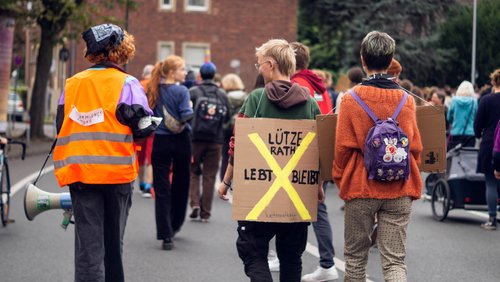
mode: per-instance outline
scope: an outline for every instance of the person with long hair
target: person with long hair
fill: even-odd
[[[498,191],[500,187],[500,180],[495,178],[492,160],[494,145],[494,136],[496,127],[500,119],[500,69],[497,69],[490,75],[492,87],[491,93],[481,98],[474,122],[474,130],[476,138],[481,138],[480,147],[478,157],[477,172],[485,174],[486,186],[486,201],[488,206],[489,220],[481,225],[482,228],[488,230],[497,230],[497,217]]]
[[[193,116],[193,111],[190,105],[190,98],[188,90],[185,86],[178,84],[184,81],[186,74],[185,60],[178,56],[172,55],[155,65],[147,91],[149,105],[154,110],[155,116],[162,117],[163,121],[156,131],[152,151],[153,183],[155,194],[155,212],[157,235],[157,239],[163,241],[162,246],[163,250],[170,250],[174,247],[172,239],[184,223],[186,212],[189,189],[190,177],[191,142],[189,122]],[[169,178],[172,168],[171,182]]]
[[[133,58],[135,51],[134,38],[118,26],[111,24],[103,24],[90,28],[81,34],[86,44],[85,57],[93,66],[76,74],[67,80],[59,101],[56,120],[57,140],[53,155],[56,179],[61,187],[68,185],[71,196],[73,214],[75,218],[75,281],[125,281],[122,259],[124,232],[131,204],[133,182],[137,177],[136,146],[134,141],[149,136],[157,127],[157,121],[151,117],[153,113],[148,105],[144,91],[137,79],[124,71],[121,66]]]

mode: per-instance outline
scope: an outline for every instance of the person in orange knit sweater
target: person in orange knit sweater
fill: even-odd
[[[365,141],[368,131],[375,125],[371,118],[350,93],[342,99],[341,108],[346,110],[340,111],[338,118],[335,146],[335,155],[332,172],[334,180],[340,191],[340,196],[345,202],[345,242],[344,255],[346,262],[345,281],[365,281],[369,249],[371,244],[370,234],[374,221],[374,214],[377,213],[378,221],[378,231],[377,244],[381,255],[382,267],[385,281],[406,281],[406,266],[404,261],[406,254],[406,232],[410,217],[412,201],[420,198],[422,182],[418,166],[420,162],[420,154],[423,149],[416,119],[416,108],[414,98],[408,95],[396,120],[402,130],[408,137],[409,145],[408,156],[410,173],[407,179],[388,181],[372,180],[368,178],[368,172],[364,163]],[[395,42],[388,34],[376,31],[372,31],[366,35],[361,44],[361,61],[368,78],[353,89],[359,97],[379,119],[384,120],[392,116],[405,94],[386,72],[395,51]]]

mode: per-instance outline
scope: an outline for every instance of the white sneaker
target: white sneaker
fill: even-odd
[[[303,282],[323,282],[335,280],[339,278],[339,276],[338,272],[334,266],[331,267],[326,269],[321,267],[322,266],[318,266],[316,270],[313,272],[309,274],[304,275],[301,280]]]
[[[268,258],[268,263],[270,271],[273,272],[279,272],[280,270],[280,262],[278,258],[276,256],[275,258],[269,259]]]

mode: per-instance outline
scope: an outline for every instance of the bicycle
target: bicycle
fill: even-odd
[[[11,187],[9,170],[8,161],[8,153],[10,149],[10,145],[14,144],[22,146],[22,153],[21,157],[23,161],[25,157],[26,143],[19,141],[14,141],[10,139],[7,139],[7,144],[0,144],[0,201],[1,222],[4,227],[8,224],[14,222],[14,219],[9,219],[10,205],[10,199]]]

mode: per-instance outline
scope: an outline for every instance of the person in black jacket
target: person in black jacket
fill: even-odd
[[[480,226],[487,230],[496,230],[497,226],[497,209],[498,191],[500,187],[500,180],[496,179],[494,175],[494,171],[492,163],[492,155],[494,144],[494,137],[495,129],[500,118],[500,87],[500,69],[496,69],[491,75],[492,93],[483,97],[480,101],[476,117],[474,121],[474,130],[476,138],[482,138],[479,151],[478,158],[477,172],[485,174],[486,184],[486,200],[488,205],[489,221]]]

